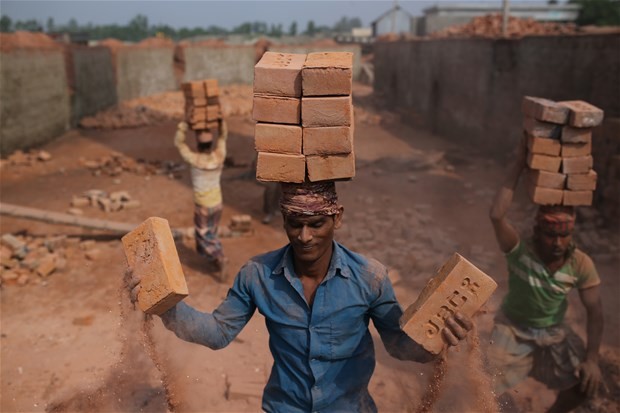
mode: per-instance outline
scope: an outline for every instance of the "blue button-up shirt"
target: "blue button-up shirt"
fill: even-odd
[[[375,366],[374,348],[368,325],[371,318],[389,353],[396,358],[418,361],[429,361],[430,355],[403,332],[398,323],[403,311],[397,302],[384,265],[353,252],[334,241],[334,249],[327,275],[318,287],[311,307],[306,302],[301,281],[295,274],[293,263],[292,248],[288,245],[278,250],[254,257],[241,268],[226,298],[212,314],[200,312],[182,302],[161,316],[164,325],[182,339],[217,349],[224,347],[234,339],[250,319],[257,308],[265,318],[270,337],[269,345],[274,361],[270,377],[264,391],[262,406],[266,412],[377,412],[376,406],[368,391],[368,385]]]

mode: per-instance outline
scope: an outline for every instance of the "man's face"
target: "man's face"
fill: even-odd
[[[558,259],[565,256],[572,241],[572,232],[568,231],[564,232],[559,232],[537,228],[539,251],[544,258],[553,259]]]
[[[305,262],[313,262],[330,253],[334,236],[334,230],[341,226],[342,208],[338,214],[330,216],[321,215],[311,216],[284,216],[284,228],[293,249],[296,259]]]

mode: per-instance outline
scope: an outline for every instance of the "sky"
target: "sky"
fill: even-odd
[[[76,0],[72,1],[42,0],[0,0],[0,13],[9,17],[14,21],[35,19],[45,26],[48,18],[53,18],[56,25],[66,24],[73,17],[81,25],[92,23],[96,25],[107,24],[125,25],[134,17],[139,14],[147,16],[149,25],[166,24],[175,28],[186,27],[205,27],[215,25],[229,29],[248,21],[261,21],[269,24],[282,24],[286,31],[292,22],[296,21],[300,30],[304,29],[308,21],[312,20],[317,25],[333,26],[343,16],[360,18],[364,26],[369,27],[370,23],[394,5],[394,0],[370,1],[331,0],[241,1],[237,0],[219,1],[197,0],[193,1],[153,0],[129,1],[107,0]],[[401,0],[397,3],[405,10],[414,15],[421,15],[423,9],[441,1],[407,1]],[[499,5],[502,0],[485,0]],[[442,2],[459,2],[454,0]]]

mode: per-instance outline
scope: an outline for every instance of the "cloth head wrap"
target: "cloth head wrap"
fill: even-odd
[[[569,233],[573,231],[575,223],[575,212],[574,207],[554,205],[552,206],[540,206],[537,214],[536,221],[539,228],[546,232],[551,232],[560,234],[565,233]]]
[[[280,208],[284,216],[292,216],[296,215],[301,216],[330,215],[336,215],[339,211],[339,206],[334,181],[328,181],[326,182],[307,182],[299,184],[289,183],[282,183],[282,196],[280,200]]]

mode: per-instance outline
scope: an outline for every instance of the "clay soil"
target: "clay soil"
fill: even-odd
[[[32,279],[25,285],[3,283],[1,291],[1,412],[132,412],[136,411],[167,412],[171,407],[180,412],[247,412],[260,410],[259,389],[266,381],[272,361],[263,317],[257,313],[238,337],[228,347],[217,352],[179,340],[155,318],[144,326],[141,314],[130,308],[120,291],[125,263],[120,241],[106,233],[3,217],[0,232],[42,237],[66,233],[70,239],[95,240],[100,256],[88,259],[79,247],[67,248],[67,265],[44,279]],[[482,355],[488,346],[493,317],[506,290],[506,265],[497,247],[487,213],[494,192],[501,181],[505,162],[480,155],[475,149],[451,143],[380,109],[368,87],[355,85],[357,177],[351,182],[337,184],[340,197],[345,207],[344,227],[337,232],[336,239],[353,249],[375,257],[388,266],[399,300],[404,307],[413,302],[428,278],[456,250],[498,281],[500,287],[477,320]],[[174,120],[130,129],[76,129],[42,148],[52,154],[52,160],[29,165],[3,165],[0,186],[3,202],[62,212],[67,210],[72,197],[90,189],[125,190],[141,203],[137,209],[106,213],[96,208],[84,208],[84,215],[138,224],[150,215],[167,218],[173,227],[191,227],[193,206],[188,169],[173,175],[147,176],[126,171],[116,176],[91,173],[78,159],[98,159],[116,151],[128,157],[150,161],[181,161],[171,141],[176,127]],[[223,175],[224,210],[223,223],[228,224],[234,214],[250,214],[253,219],[253,236],[223,238],[229,274],[223,283],[206,271],[189,238],[177,244],[191,294],[185,301],[203,311],[212,311],[226,295],[238,269],[249,257],[282,246],[286,241],[279,217],[268,225],[261,224],[263,188],[253,179],[253,123],[248,115],[229,116],[229,153],[232,159]],[[618,231],[601,221],[590,208],[578,224],[577,232],[589,235],[576,240],[593,257],[601,274],[606,328],[601,352],[606,388],[580,412],[618,412],[620,396],[620,335],[618,322],[620,302]],[[396,360],[389,357],[373,328],[378,363],[369,389],[382,412],[416,412],[434,367]],[[472,396],[486,389],[471,387],[484,382],[464,343],[463,348],[448,352],[447,372],[434,412],[479,412]],[[503,411],[541,412],[553,402],[553,393],[529,379],[511,392],[514,402]],[[522,231],[530,230],[534,208],[519,189],[510,217]],[[568,319],[583,337],[585,316],[576,294],[572,296]],[[152,347],[142,345],[150,336]]]

